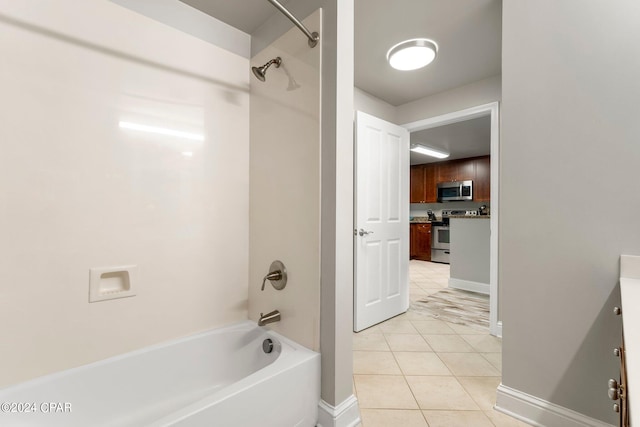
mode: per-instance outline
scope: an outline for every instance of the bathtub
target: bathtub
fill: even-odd
[[[13,427],[32,426],[96,427],[103,426],[159,427],[164,426],[197,427],[315,426],[320,396],[320,355],[270,331],[257,327],[254,323],[247,321],[117,356],[87,365],[53,374],[0,390],[0,425]],[[263,349],[263,340],[272,339],[273,351],[267,354]]]

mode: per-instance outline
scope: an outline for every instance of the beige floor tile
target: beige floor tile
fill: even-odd
[[[443,375],[447,376],[452,374],[449,370],[436,354],[432,352],[393,352],[404,375]]]
[[[440,320],[411,320],[411,322],[415,328],[418,332],[424,335],[441,334],[455,334],[455,331],[449,327],[447,323]]]
[[[460,410],[479,410],[478,406],[460,384],[453,376],[407,376],[406,379],[421,409]]]
[[[443,289],[439,288],[423,288],[424,292],[428,295],[432,295],[436,293],[441,291]],[[424,295],[423,296],[424,298]]]
[[[437,280],[433,280],[429,279],[430,280],[423,280],[416,283],[418,287],[422,288],[424,290],[432,290],[439,291],[443,289],[448,286]]]
[[[383,333],[405,333],[414,334],[419,333],[414,327],[411,321],[403,319],[401,320],[392,319],[385,322],[380,325],[381,329]]]
[[[526,427],[530,426],[530,424],[522,422],[516,419],[505,414],[499,412],[495,410],[485,411],[485,415],[491,420],[496,427]]]
[[[485,357],[497,370],[501,372],[502,366],[502,354],[500,353],[481,353],[483,357]]]
[[[353,339],[353,350],[380,351],[390,351],[390,349],[385,338],[384,334],[376,334],[370,333],[372,334],[359,335],[361,334],[354,334]]]
[[[500,382],[501,360],[501,340],[489,335],[488,331],[441,321],[425,313],[409,310],[408,312],[358,333],[353,336],[354,374],[354,393],[358,398],[362,416],[362,427],[412,427],[456,427],[461,426],[482,427],[495,425],[499,427],[519,427],[528,425],[491,409],[495,403],[496,388]],[[448,287],[449,265],[411,260],[410,265],[410,300],[417,301]]]
[[[416,303],[414,302],[420,301],[424,299],[425,295],[410,295],[410,302],[412,303]]]
[[[354,332],[354,336],[356,334],[361,336],[363,335],[376,334],[380,334],[382,333],[381,329],[380,324],[378,324],[370,327],[358,332]]]
[[[361,416],[364,427],[429,427],[426,422],[420,410],[378,409],[361,409]]]
[[[429,352],[433,350],[431,348],[420,334],[385,334],[386,340],[390,349],[393,351],[416,351]]]
[[[405,318],[408,320],[437,320],[430,314],[419,311],[414,311],[410,309],[406,314],[405,312]],[[437,292],[433,290],[432,290],[431,292]]]
[[[455,376],[501,376],[500,372],[487,361],[484,357],[477,353],[438,353],[439,356]]]
[[[451,323],[447,324],[457,333],[461,335],[489,335],[489,328],[477,328],[466,325],[462,325]]]
[[[364,351],[353,351],[353,370],[354,374],[366,374],[389,375],[400,375],[401,372],[392,352]]]
[[[437,292],[437,290],[433,289],[420,288],[420,290],[418,291],[412,291],[411,294],[412,295],[417,298],[417,302],[423,300],[429,296],[430,295]]]
[[[423,411],[424,415],[427,420],[430,427],[495,427],[489,419],[482,411]]]
[[[482,410],[492,410],[496,402],[496,398],[497,388],[501,381],[500,377],[459,377],[457,379]]]
[[[501,339],[490,335],[459,335],[466,341],[478,352],[485,353],[500,353],[502,350],[502,343]]]
[[[418,409],[417,403],[404,377],[402,376],[380,375],[354,375],[355,384],[358,395],[358,404],[361,409],[369,409],[373,408],[388,409]]]
[[[426,340],[434,351],[439,352],[474,352],[474,349],[463,339],[459,335],[443,334],[437,335],[423,335]]]

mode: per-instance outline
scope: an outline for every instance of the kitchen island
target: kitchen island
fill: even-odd
[[[490,284],[490,224],[489,216],[450,216],[450,272],[449,287],[486,294],[489,294]]]

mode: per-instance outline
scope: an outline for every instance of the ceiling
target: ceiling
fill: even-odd
[[[395,106],[401,105],[427,96],[496,75],[501,73],[501,20],[502,0],[388,0],[355,0],[355,86]],[[280,13],[266,0],[180,0],[247,33],[251,34],[274,13]],[[391,68],[386,61],[386,54],[390,47],[404,40],[419,37],[427,37],[437,42],[439,50],[436,60],[426,68],[413,71],[398,71]],[[298,0],[281,0],[285,6]]]
[[[427,96],[496,75],[501,73],[501,0],[393,0],[355,0],[355,86],[395,106],[401,105]],[[439,45],[437,59],[427,67],[412,71],[399,71],[388,66],[385,53],[394,45],[405,40],[419,37],[430,38]]]
[[[444,91],[500,74],[501,70],[501,30],[502,0],[383,0],[355,0],[355,32],[354,36],[355,64],[355,86],[394,106],[399,106]],[[451,153],[448,160],[490,154],[490,121],[489,116],[412,133],[410,142],[418,143]],[[274,14],[280,13],[266,0],[180,0],[250,35]],[[398,71],[389,66],[386,59],[386,53],[392,46],[404,40],[421,37],[430,38],[439,45],[438,56],[433,63],[422,69],[411,71]],[[440,160],[411,152],[411,164],[429,163]],[[279,0],[285,6],[298,0]]]
[[[410,151],[410,165],[427,163],[486,155],[490,155],[490,145],[491,127],[490,116],[482,117],[438,127],[410,133],[410,140],[411,144],[419,144],[442,151],[450,153],[450,156],[446,159],[439,159]]]
[[[251,34],[274,13],[279,13],[275,7],[265,0],[179,0],[230,25],[246,33]],[[280,4],[285,5],[294,0],[279,0]]]

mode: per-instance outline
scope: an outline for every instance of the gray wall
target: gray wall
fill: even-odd
[[[354,88],[354,109],[357,111],[361,111],[392,123],[396,123],[396,107],[358,88]]]
[[[452,218],[450,221],[450,244],[451,248],[450,265],[450,278],[473,282],[487,285],[487,291],[490,281],[490,223],[489,218],[469,218],[465,219],[461,218]]]
[[[404,124],[453,112],[459,111],[464,109],[501,100],[501,76],[497,75],[446,91],[435,94],[409,103],[398,106],[396,110],[396,122],[400,124]]]
[[[604,421],[617,424],[605,391],[607,379],[618,376],[618,365],[610,350],[620,342],[620,320],[612,315],[612,308],[619,300],[619,254],[640,254],[640,198],[636,192],[640,165],[640,121],[637,116],[640,93],[640,59],[638,44],[640,37],[640,2],[633,0],[606,2],[595,0],[505,0],[503,9],[502,135],[499,275],[503,298],[503,384],[556,404]],[[606,212],[594,206],[616,206],[615,212]]]

